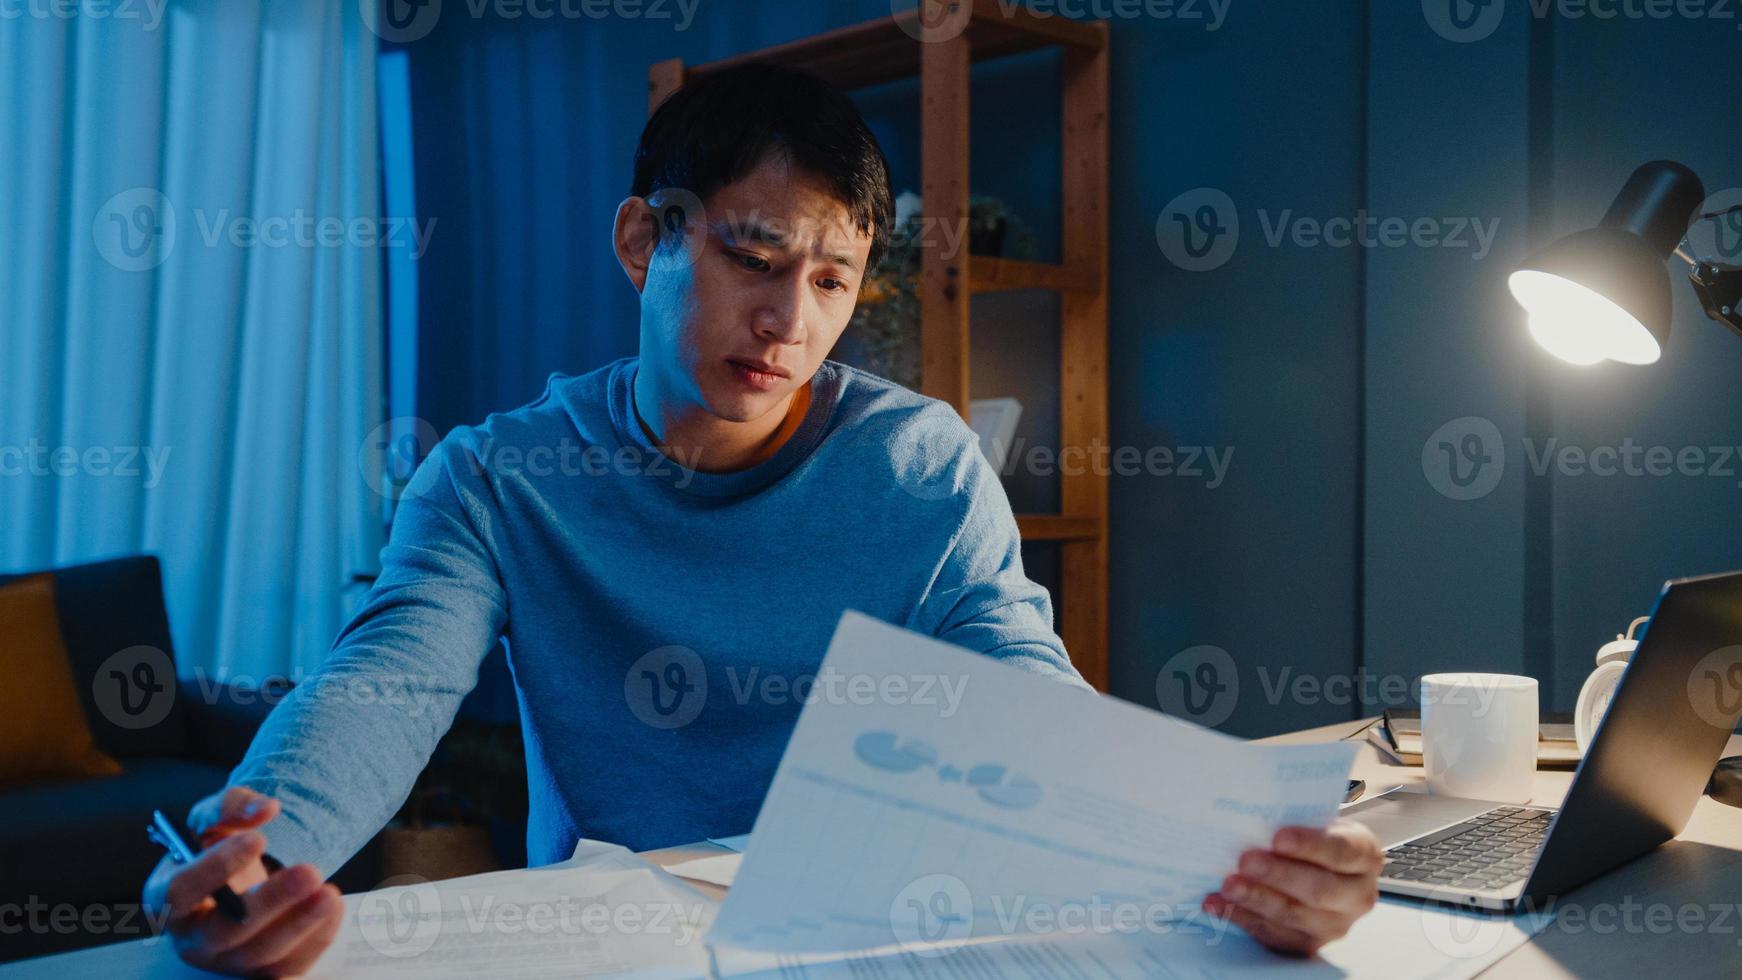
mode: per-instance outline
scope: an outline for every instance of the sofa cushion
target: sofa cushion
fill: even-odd
[[[75,683],[57,619],[53,576],[39,574],[0,586],[0,675],[8,679],[0,688],[0,790],[62,780],[118,775],[122,769],[117,762],[96,747]]]
[[[147,875],[164,854],[145,834],[154,808],[182,823],[194,802],[223,788],[228,772],[219,766],[171,758],[130,758],[122,775],[0,792],[0,895],[18,903],[30,898],[47,903],[137,902]]]
[[[186,707],[179,694],[159,563],[155,556],[135,556],[53,569],[56,606],[76,685],[98,747],[124,764],[133,757],[174,756],[187,753]],[[0,575],[0,584],[21,576]]]

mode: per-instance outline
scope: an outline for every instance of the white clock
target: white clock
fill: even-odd
[[[1595,655],[1596,668],[1581,688],[1574,716],[1575,739],[1581,756],[1586,752],[1611,702],[1629,661],[1639,644],[1633,635],[1639,626],[1648,621],[1650,617],[1640,617],[1630,624],[1626,633],[1603,645]]]

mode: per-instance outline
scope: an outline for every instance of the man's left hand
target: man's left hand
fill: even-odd
[[[1377,899],[1377,877],[1385,858],[1376,837],[1363,825],[1341,818],[1323,830],[1292,826],[1277,831],[1270,849],[1250,849],[1241,855],[1237,872],[1225,878],[1219,891],[1206,897],[1202,906],[1212,914],[1227,918],[1265,946],[1282,953],[1305,956],[1313,954],[1325,944],[1346,934],[1355,921],[1373,907]]]

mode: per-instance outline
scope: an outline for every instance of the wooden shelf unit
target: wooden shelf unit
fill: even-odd
[[[1062,263],[1049,264],[928,250],[921,255],[921,390],[966,414],[969,400],[969,299],[976,293],[1037,289],[1060,292],[1060,445],[1087,449],[1109,445],[1107,396],[1108,40],[1106,25],[1037,15],[1020,6],[1006,11],[998,0],[958,0],[969,8],[959,31],[922,32],[918,9],[709,63],[687,66],[678,58],[655,63],[649,69],[649,112],[688,80],[748,62],[771,62],[802,68],[848,90],[918,75],[920,79],[923,205],[926,215],[966,227],[969,195],[969,73],[974,62],[1052,47],[1062,48]],[[1017,515],[1024,541],[1056,541],[1060,546],[1059,632],[1076,666],[1097,689],[1106,690],[1108,626],[1108,473],[1084,466],[1060,476],[1062,513]],[[930,8],[949,0],[919,0]]]

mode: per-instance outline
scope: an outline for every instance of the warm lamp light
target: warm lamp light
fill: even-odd
[[[1742,269],[1692,257],[1684,240],[1691,220],[1717,219],[1742,209],[1697,215],[1706,190],[1691,169],[1671,161],[1656,161],[1637,168],[1597,227],[1569,235],[1533,255],[1509,277],[1508,288],[1527,312],[1529,332],[1543,347],[1570,363],[1588,365],[1610,360],[1631,364],[1649,364],[1659,359],[1671,327],[1671,288],[1665,260],[1677,254],[1693,267],[1690,279],[1708,315],[1742,336],[1742,318],[1736,307],[1742,296]]]

